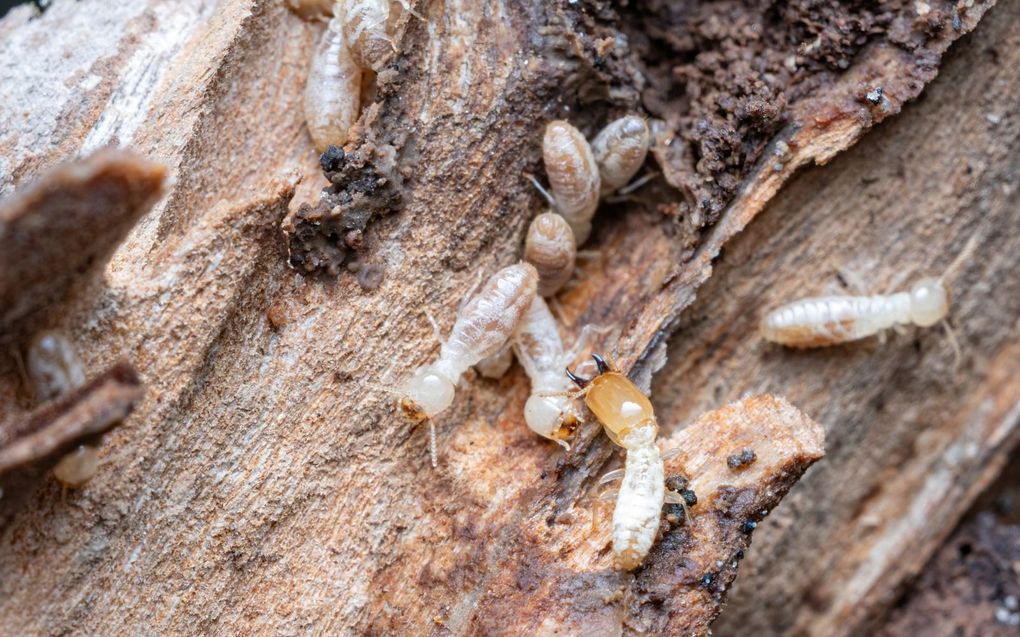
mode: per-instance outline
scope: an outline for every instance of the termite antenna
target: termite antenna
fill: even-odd
[[[434,470],[438,468],[437,434],[433,420],[429,417],[428,421],[429,427],[429,436],[430,456],[431,464]]]
[[[592,353],[592,357],[596,364],[598,371],[599,375],[607,373],[611,370],[610,366],[603,357],[597,354]]]
[[[547,201],[549,205],[555,209],[555,202],[552,196],[532,174],[526,174],[525,176]]]
[[[566,374],[571,381],[575,383],[579,388],[583,389],[589,385],[592,379],[581,377],[575,374],[568,368],[566,368]]]
[[[949,323],[948,319],[943,319],[942,323],[949,341],[954,353],[954,361],[953,372],[955,375],[958,371],[962,360],[962,351],[954,332]]]
[[[979,234],[975,233],[970,238],[960,253],[947,268],[943,274],[938,278],[939,282],[944,283],[950,279],[955,277],[958,271],[965,261],[971,257],[978,244]]]

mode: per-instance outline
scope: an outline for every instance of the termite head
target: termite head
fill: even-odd
[[[603,425],[610,438],[617,444],[623,446],[621,441],[636,429],[647,429],[653,441],[656,428],[653,408],[648,398],[623,374],[615,369],[597,354],[592,354],[599,372],[593,379],[582,378],[568,370],[568,377],[583,390],[585,403]]]
[[[93,477],[98,470],[99,460],[97,448],[86,445],[80,445],[77,449],[65,455],[53,468],[54,477],[66,487],[77,488]]]
[[[420,422],[433,417],[445,410],[452,404],[455,392],[454,384],[445,376],[435,371],[429,365],[418,369],[413,376],[404,386],[399,403],[400,407],[410,419]]]
[[[534,394],[528,398],[524,408],[524,415],[527,425],[536,433],[546,438],[553,440],[569,449],[565,442],[577,427],[578,421],[576,413],[570,398],[563,396],[545,396]]]
[[[912,322],[921,327],[927,327],[935,324],[945,318],[949,310],[949,292],[942,281],[930,278],[926,278],[917,282],[912,288],[910,294],[910,317]]]

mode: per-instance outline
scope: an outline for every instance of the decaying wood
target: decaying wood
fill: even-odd
[[[103,434],[121,423],[144,394],[144,388],[134,369],[125,361],[107,370],[79,388],[62,397],[49,402],[19,419],[0,421],[0,524],[5,523],[37,480],[65,454],[80,444],[97,442]]]
[[[823,169],[812,170],[791,182],[761,217],[731,243],[669,343],[669,364],[653,385],[661,421],[683,422],[709,406],[755,391],[783,395],[826,427],[828,456],[805,476],[758,532],[724,612],[712,631],[718,635],[859,635],[894,600],[902,582],[918,572],[974,498],[997,474],[1020,436],[1020,254],[1016,156],[1020,156],[1020,121],[1011,116],[1018,82],[1020,3],[1002,3],[950,56],[922,100]],[[982,247],[962,265],[953,281],[950,320],[964,356],[957,370],[952,346],[942,327],[888,334],[884,344],[877,339],[809,352],[785,350],[765,343],[755,336],[756,324],[767,309],[805,295],[887,291],[908,286],[923,276],[939,276],[975,235]]]
[[[290,270],[279,226],[291,201],[312,203],[323,181],[301,119],[300,98],[316,28],[289,14],[280,1],[230,0],[210,5],[178,0],[133,3],[59,2],[36,22],[17,15],[1,27],[3,56],[18,63],[5,70],[0,110],[48,73],[47,99],[30,106],[34,124],[13,130],[0,187],[10,190],[58,159],[114,140],[166,163],[174,180],[167,197],[139,225],[108,266],[106,285],[78,289],[46,319],[74,337],[89,367],[98,368],[123,355],[132,360],[153,388],[128,425],[107,435],[108,465],[66,508],[53,509],[51,493],[38,489],[2,532],[0,607],[10,628],[22,632],[154,630],[163,633],[212,632],[474,634],[556,625],[584,612],[583,601],[622,626],[704,627],[717,611],[731,568],[703,593],[687,577],[713,555],[707,543],[672,553],[664,543],[632,583],[613,570],[569,578],[567,589],[548,589],[571,558],[543,548],[583,544],[590,527],[575,511],[615,452],[593,423],[582,429],[569,455],[531,434],[520,418],[528,383],[518,368],[500,382],[473,381],[439,423],[443,467],[430,469],[424,432],[403,422],[389,397],[362,382],[394,380],[430,358],[435,347],[423,309],[447,325],[478,270],[489,272],[516,260],[527,221],[541,206],[524,174],[538,171],[540,130],[549,118],[566,115],[590,133],[607,110],[637,108],[640,93],[625,76],[638,67],[625,47],[601,68],[606,43],[620,42],[612,8],[602,3],[419,2],[427,23],[408,16],[400,25],[398,64],[379,74],[376,96],[353,133],[369,172],[380,151],[395,153],[400,198],[365,230],[363,258],[386,271],[378,289],[368,294],[351,277],[303,278]],[[661,346],[727,240],[753,217],[799,164],[830,158],[883,116],[861,99],[860,82],[888,84],[890,113],[919,92],[948,43],[972,27],[991,3],[984,1],[959,16],[959,26],[934,32],[909,56],[879,37],[808,101],[791,104],[792,120],[732,175],[742,187],[729,207],[695,221],[664,220],[656,206],[679,198],[661,182],[623,213],[601,212],[591,246],[600,252],[560,304],[572,335],[588,322],[616,328],[621,337],[598,344],[644,378],[663,362]],[[797,471],[816,456],[813,429],[790,413],[776,421],[808,436],[791,456],[761,440],[757,462],[728,482],[753,503],[770,508]],[[737,550],[732,525],[696,516],[694,532]],[[15,363],[0,360],[0,405],[18,402]],[[718,477],[727,459],[692,448],[684,461]],[[55,32],[67,35],[68,58],[30,46]],[[586,598],[601,576],[618,582],[609,600]],[[667,590],[701,609],[688,620],[680,607],[659,603]],[[709,502],[725,503],[722,482],[702,484]],[[684,380],[655,393],[668,402],[688,391]],[[661,418],[666,434],[685,420]],[[687,441],[702,446],[695,427]]]
[[[128,151],[104,149],[79,162],[71,162],[49,172],[30,187],[20,191],[0,208],[0,327],[61,297],[70,285],[88,268],[100,269],[137,220],[151,209],[162,193],[163,168]]]

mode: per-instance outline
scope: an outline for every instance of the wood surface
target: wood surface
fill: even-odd
[[[380,78],[380,100],[364,110],[355,144],[399,149],[403,168],[400,210],[373,223],[366,240],[369,257],[386,269],[379,289],[366,293],[351,276],[307,279],[289,269],[280,220],[300,202],[313,200],[323,181],[302,123],[300,101],[310,51],[321,27],[298,20],[278,2],[153,0],[138,3],[58,2],[38,21],[16,12],[1,23],[3,119],[14,122],[3,155],[2,192],[19,189],[57,162],[107,144],[131,146],[169,169],[168,195],[135,227],[99,278],[81,281],[58,308],[9,337],[15,340],[45,326],[68,332],[91,370],[127,357],[146,381],[147,395],[126,425],[106,436],[101,474],[62,504],[52,481],[36,488],[0,536],[0,611],[15,632],[162,633],[482,634],[571,631],[591,622],[627,633],[658,629],[699,635],[718,612],[736,571],[725,558],[718,579],[700,584],[714,556],[733,556],[748,540],[717,520],[740,507],[771,512],[761,525],[776,539],[794,520],[810,537],[763,540],[749,578],[781,598],[788,589],[760,580],[782,547],[789,562],[818,559],[816,539],[833,537],[852,512],[803,514],[805,497],[771,511],[802,470],[820,454],[820,433],[807,417],[775,398],[758,398],[697,417],[750,392],[734,389],[761,381],[751,298],[772,288],[759,278],[715,286],[711,261],[802,164],[830,160],[919,92],[937,70],[939,55],[993,4],[978,3],[915,58],[892,46],[867,47],[824,93],[791,105],[791,117],[713,228],[671,225],[647,207],[601,216],[579,283],[558,301],[569,336],[589,322],[615,329],[598,344],[642,382],[670,359],[654,390],[665,445],[691,444],[678,460],[705,498],[689,530],[673,528],[634,579],[611,570],[602,544],[592,547],[588,516],[592,482],[618,455],[593,422],[583,427],[569,455],[530,434],[520,416],[528,385],[517,367],[500,382],[472,379],[439,423],[442,467],[429,467],[424,429],[409,427],[377,385],[393,383],[437,352],[425,310],[448,329],[458,302],[477,276],[516,260],[527,221],[541,206],[524,173],[537,172],[542,123],[572,104],[561,79],[585,75],[591,51],[572,45],[612,31],[575,16],[570,4],[437,2],[399,24],[399,73]],[[799,370],[820,385],[783,384],[783,393],[840,440],[835,465],[819,464],[810,502],[853,497],[864,489],[834,469],[911,446],[918,418],[943,418],[897,485],[901,500],[876,500],[879,511],[894,511],[922,485],[966,501],[989,479],[1015,432],[1015,321],[1003,327],[1010,297],[973,292],[1010,269],[1007,231],[981,244],[1005,255],[964,270],[972,296],[961,294],[953,316],[965,351],[959,388],[917,413],[886,397],[893,420],[867,419],[873,435],[898,431],[899,437],[872,448],[855,422],[864,393],[826,399],[848,367],[846,386],[915,367],[948,384],[946,368],[917,365],[920,354],[894,339],[882,349],[889,367],[877,366],[864,347],[794,356],[765,350],[777,384]],[[822,282],[816,263],[774,260],[812,246],[827,258],[860,244],[869,284],[888,284],[889,272],[873,265],[891,252],[911,258],[888,268],[942,267],[965,241],[969,224],[1010,225],[1010,196],[992,176],[1013,167],[1006,155],[975,172],[952,172],[975,201],[964,213],[949,191],[940,217],[920,193],[905,207],[886,206],[888,226],[846,215],[795,231],[758,222],[725,253],[723,271],[731,271],[734,253],[786,282],[769,303]],[[872,567],[853,569],[853,555],[838,553],[846,590],[831,578],[832,599],[813,605],[795,599],[780,610],[742,591],[732,603],[745,625],[755,604],[763,603],[777,626],[853,628],[855,604],[880,604]],[[0,404],[14,416],[25,395],[13,356],[0,361]],[[961,428],[970,434],[961,465],[927,481],[928,469]],[[762,452],[746,476],[730,477],[719,463],[750,439]],[[944,222],[909,249],[895,250],[897,236],[919,229],[905,213],[922,211]],[[905,551],[913,520],[888,513],[889,546]],[[953,182],[930,168],[931,147],[911,174],[937,192]],[[891,87],[880,110],[860,100],[860,86],[879,82]],[[930,551],[956,520],[945,507],[932,516]],[[864,189],[854,181],[825,205],[856,207]],[[910,572],[892,560],[878,565],[889,586]],[[709,337],[741,327],[721,348]],[[852,245],[841,230],[875,235]],[[729,354],[752,351],[729,373]],[[931,398],[931,387],[921,384],[909,396]],[[680,318],[705,280],[700,303]],[[45,46],[54,31],[67,35],[58,46]],[[819,571],[801,567],[794,583]],[[934,143],[931,127],[916,140]],[[985,175],[995,183],[979,198]]]

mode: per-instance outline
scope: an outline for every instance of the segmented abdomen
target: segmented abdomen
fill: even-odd
[[[443,345],[436,367],[454,382],[469,367],[498,351],[510,338],[525,312],[536,296],[538,274],[534,267],[525,263],[519,263],[502,269],[490,278],[482,288],[460,312],[448,339]]]
[[[826,346],[856,340],[870,336],[897,323],[906,323],[909,316],[909,294],[899,293],[888,295],[866,296],[839,296],[806,298],[780,307],[768,313],[762,321],[761,329],[765,339],[788,346],[805,348]]]
[[[653,442],[648,445],[627,450],[624,474],[613,516],[612,538],[614,555],[620,567],[626,570],[631,570],[641,564],[653,545],[659,525],[664,499],[664,469],[658,446]]]
[[[331,144],[339,146],[347,142],[349,129],[357,119],[360,109],[361,70],[354,62],[344,40],[340,18],[335,16],[329,23],[311,62],[304,98],[304,107],[307,126],[311,137],[318,151],[322,152]]]

